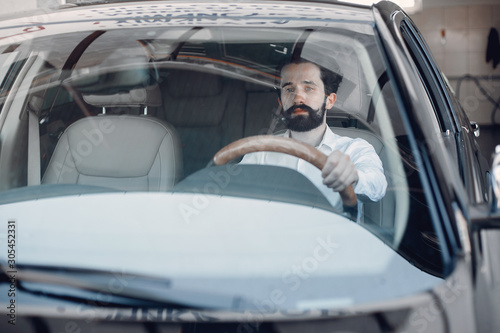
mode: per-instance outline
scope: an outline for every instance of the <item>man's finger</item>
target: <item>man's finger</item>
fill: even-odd
[[[337,179],[328,186],[329,187],[333,190],[337,192],[345,190],[348,186],[354,183],[357,179],[357,171],[354,169],[346,169],[345,172],[340,175],[338,179]]]
[[[322,177],[324,178],[328,176],[336,167],[338,164],[342,154],[338,151],[333,151],[328,157],[324,167],[323,166],[322,173]]]
[[[358,178],[356,169],[354,165],[351,161],[348,155],[343,154],[338,151],[334,151],[328,158],[322,171],[323,183],[328,187],[337,192],[345,190],[348,186],[356,182]]]

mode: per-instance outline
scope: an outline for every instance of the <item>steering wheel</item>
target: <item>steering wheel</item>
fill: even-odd
[[[214,155],[213,159],[214,165],[223,165],[237,157],[244,155],[248,153],[265,151],[285,153],[302,159],[312,164],[322,171],[328,157],[323,153],[311,146],[294,139],[270,135],[259,135],[244,138],[231,143],[220,150]],[[339,192],[342,201],[345,206],[354,207],[357,202],[357,197],[351,184],[347,188]]]

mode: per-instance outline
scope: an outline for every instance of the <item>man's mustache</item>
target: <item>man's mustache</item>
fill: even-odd
[[[308,112],[310,114],[315,112],[315,110],[309,106],[304,104],[299,104],[301,105],[294,105],[284,111],[285,115],[291,116],[289,115],[291,115],[298,109]]]

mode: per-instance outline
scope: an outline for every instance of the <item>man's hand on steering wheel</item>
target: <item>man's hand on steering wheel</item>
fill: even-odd
[[[345,207],[355,207],[357,204],[357,197],[352,186],[358,179],[357,171],[348,156],[339,152],[333,153],[327,156],[315,148],[306,144],[290,138],[279,137],[270,135],[247,137],[236,141],[219,150],[214,156],[213,161],[215,165],[222,165],[237,157],[248,153],[262,151],[271,151],[289,154],[305,160],[320,169],[325,171],[328,181],[331,181],[332,185],[343,189],[337,190]],[[329,163],[332,164],[325,170],[325,168]],[[341,178],[345,175],[347,179]],[[338,153],[342,154],[339,157]]]
[[[350,159],[349,156],[339,151],[334,151],[329,155],[323,168],[322,169],[323,184],[330,188],[334,191],[339,192],[343,191],[350,185],[355,185],[359,179],[356,167],[354,165]]]

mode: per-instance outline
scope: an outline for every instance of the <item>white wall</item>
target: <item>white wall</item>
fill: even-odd
[[[411,16],[426,40],[440,68],[450,79],[451,84],[456,87],[459,78],[467,74],[471,75],[479,79],[481,84],[491,97],[498,101],[500,97],[500,63],[494,70],[492,62],[486,63],[486,54],[488,38],[491,28],[496,28],[500,34],[500,1],[495,1],[495,4],[449,6],[424,8],[422,12]],[[476,121],[480,124],[491,124],[491,116],[494,105],[487,100],[476,84],[471,81],[463,81],[459,92],[460,100],[470,119]],[[500,109],[495,116],[496,121],[500,124]],[[439,2],[451,2],[442,0]]]
[[[0,0],[0,6],[2,14],[2,15],[18,12],[23,12],[21,11],[36,9],[38,4],[37,5],[37,0]]]
[[[467,5],[474,5],[495,4],[499,4],[500,0],[423,0],[423,8],[440,7],[454,6]]]
[[[4,17],[10,15],[32,10],[39,8],[52,7],[65,2],[65,0],[0,0],[0,16]]]

